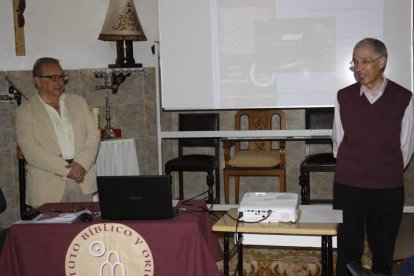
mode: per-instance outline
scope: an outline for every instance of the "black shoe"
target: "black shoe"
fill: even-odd
[[[352,262],[347,264],[347,267],[352,276],[387,276],[392,274],[390,274],[374,273],[374,272],[365,268],[361,265],[356,262]]]

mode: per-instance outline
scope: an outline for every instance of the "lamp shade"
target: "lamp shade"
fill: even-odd
[[[146,41],[147,39],[145,35],[140,22],[137,15],[133,0],[110,0],[109,6],[105,20],[105,21],[98,39],[105,41],[117,41],[121,40],[142,41]]]

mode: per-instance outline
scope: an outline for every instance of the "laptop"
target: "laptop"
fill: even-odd
[[[173,217],[175,213],[173,208],[170,177],[166,175],[140,175],[138,176],[98,176],[97,180],[99,201],[102,218],[116,220],[143,219],[164,219]]]

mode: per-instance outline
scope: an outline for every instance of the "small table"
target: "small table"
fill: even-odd
[[[301,222],[301,211],[298,212],[298,220],[294,223],[289,222],[285,223],[269,223],[265,222],[257,223],[247,223],[239,222],[238,225],[234,219],[238,217],[237,209],[233,208],[228,211],[222,218],[213,225],[213,231],[218,232],[224,232],[224,260],[223,269],[224,275],[229,275],[229,256],[230,252],[229,247],[229,240],[230,234],[237,234],[238,238],[238,275],[243,275],[243,233],[256,234],[276,235],[317,236],[321,236],[322,269],[322,276],[333,275],[332,239],[332,237],[337,235],[338,223],[325,223]]]
[[[101,141],[96,163],[97,176],[105,176],[128,175],[139,175],[139,169],[136,150],[135,144],[135,140],[133,138],[127,139],[122,139],[116,138]]]

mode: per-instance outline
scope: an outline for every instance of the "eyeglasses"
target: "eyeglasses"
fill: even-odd
[[[55,82],[62,80],[65,84],[68,82],[68,76],[64,74],[60,75],[54,75],[40,76],[37,77],[41,78],[46,78],[50,79]]]
[[[366,66],[366,65],[371,63],[381,58],[383,56],[380,56],[376,58],[371,60],[361,60],[363,61],[352,60],[350,63],[351,66],[354,67],[358,65]]]

